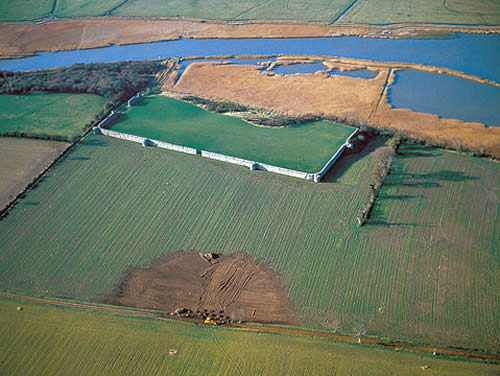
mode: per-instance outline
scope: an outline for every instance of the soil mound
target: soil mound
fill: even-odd
[[[287,291],[280,282],[278,276],[261,263],[255,262],[253,258],[240,253],[228,256],[219,256],[208,259],[195,252],[181,252],[174,255],[164,256],[149,266],[130,268],[125,274],[123,279],[115,288],[111,296],[105,298],[105,302],[118,305],[174,312],[180,308],[192,312],[195,318],[195,312],[222,312],[233,321],[246,321],[298,325]]]

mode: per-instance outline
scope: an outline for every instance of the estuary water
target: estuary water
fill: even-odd
[[[353,37],[326,38],[278,39],[209,39],[199,40],[191,39],[90,49],[40,53],[35,56],[20,59],[0,60],[0,70],[8,70],[15,71],[66,67],[76,63],[88,63],[153,59],[172,57],[232,55],[267,55],[288,54],[336,56],[380,61],[417,63],[448,68],[500,82],[500,35],[458,34],[456,39],[384,39]],[[468,121],[479,121],[491,126],[500,126],[500,88],[451,76],[408,70],[398,72],[398,78],[390,91],[390,101],[396,108],[408,108],[416,111],[433,113],[440,116]],[[275,72],[291,73],[295,70],[323,70],[323,66],[305,64],[300,66],[280,67]],[[333,72],[331,74],[343,74],[368,79],[373,76],[373,72],[365,71]],[[255,64],[255,61],[241,61],[230,59],[235,63],[246,63]],[[188,62],[184,62],[181,67],[185,68]]]
[[[384,39],[353,37],[285,39],[209,39],[199,40],[191,39],[100,48],[94,49],[51,52],[44,52],[32,57],[9,60],[0,60],[0,70],[11,70],[15,71],[64,67],[77,63],[105,62],[131,60],[141,60],[172,57],[226,55],[258,55],[291,54],[337,56],[392,62],[410,62],[444,67],[461,71],[495,81],[500,83],[500,35],[459,34],[457,38],[449,39]]]
[[[389,89],[388,98],[393,107],[411,109],[417,112],[422,112],[434,114],[444,118],[451,118],[474,122],[480,122],[489,126],[500,126],[500,88],[492,85],[488,85],[445,74],[438,74],[414,70],[403,70],[396,72],[396,81]]]

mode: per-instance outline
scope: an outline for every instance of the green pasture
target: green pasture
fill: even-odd
[[[0,95],[0,134],[5,132],[16,131],[31,134],[45,134],[51,136],[64,136],[69,137],[81,134],[86,125],[92,121],[95,115],[103,109],[107,101],[104,97],[87,94],[39,94],[35,95]]]
[[[280,128],[258,127],[245,122],[238,118],[208,112],[192,104],[164,96],[155,96],[144,99],[142,103],[134,107],[128,112],[122,115],[122,119],[113,126],[113,130],[194,148],[223,154],[301,171],[316,172],[320,170],[355,129],[325,121],[296,125],[289,128]]]
[[[289,1],[273,0],[269,1],[255,0],[238,1],[229,3],[223,0],[213,0],[191,1],[174,0],[167,2],[160,0],[130,0],[117,9],[113,14],[125,16],[137,15],[146,16],[182,16],[196,18],[223,20],[288,20],[332,22],[345,9],[351,4],[352,0],[314,0],[306,2],[302,1]]]
[[[341,18],[340,23],[382,24],[401,23],[431,23],[454,24],[469,24],[498,25],[500,22],[500,3],[497,1],[485,0],[474,0],[470,1],[456,0],[421,0],[417,1],[411,0],[400,0],[396,1],[390,0],[359,0],[358,3]]]
[[[245,0],[228,2],[224,0],[173,0],[169,1],[159,0],[114,0],[105,2],[94,0],[58,0],[55,16],[62,17],[102,16],[107,15],[153,17],[180,17],[222,20],[274,20],[334,22],[355,0],[313,0],[308,2],[293,0],[284,1],[280,0]],[[395,23],[437,23],[498,25],[500,21],[500,5],[497,1],[485,0],[464,1],[460,0],[423,0],[419,1],[405,0],[360,0],[342,16],[338,23],[382,24]],[[20,1],[0,0],[0,20],[29,20],[44,17],[52,10],[53,1],[45,0],[41,1],[25,0]]]
[[[233,165],[102,136],[92,136],[50,171],[36,189],[29,192],[0,224],[0,289],[18,293],[95,300],[110,292],[129,266],[150,264],[156,257],[183,249],[227,253],[244,252],[266,263],[280,275],[303,325],[354,334],[366,330],[368,335],[383,336],[411,342],[498,350],[500,313],[499,284],[499,163],[421,147],[403,147],[377,203],[370,223],[359,229],[355,218],[369,200],[368,188],[377,142],[358,155],[344,156],[319,184],[259,171],[253,171]]]
[[[0,21],[18,21],[31,20],[46,17],[52,9],[54,0],[0,0]]]
[[[93,0],[57,0],[58,2],[57,8],[55,14],[58,17],[73,17],[96,16],[105,15],[105,13],[109,11],[121,3],[123,3],[123,0],[109,0],[105,1]]]
[[[331,339],[292,335],[248,332],[220,327],[215,328],[165,320],[142,318],[131,315],[63,308],[2,298],[0,305],[0,374],[11,375],[77,375],[122,375],[126,374],[151,375],[265,375],[422,375],[421,365],[430,365],[432,374],[456,376],[465,375],[496,375],[500,366],[453,360],[435,359],[426,355],[337,342]],[[178,352],[175,356],[168,355],[171,348]],[[23,306],[23,311],[16,311],[17,306]]]

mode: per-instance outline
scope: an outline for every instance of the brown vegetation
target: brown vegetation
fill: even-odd
[[[407,137],[426,140],[430,144],[450,147],[458,150],[468,149],[500,157],[500,127],[487,127],[480,123],[474,123],[451,119],[441,119],[435,115],[414,112],[406,109],[394,109],[387,101],[387,87],[394,81],[394,70],[380,66],[370,67],[380,72],[377,77],[369,80],[334,75],[330,76],[322,72],[313,75],[298,74],[284,76],[276,74],[271,76],[260,71],[258,67],[239,65],[225,65],[214,63],[193,63],[186,70],[175,86],[164,86],[164,90],[169,90],[185,94],[194,95],[214,100],[229,101],[242,105],[298,116],[310,115],[329,117],[356,124],[369,124],[379,128],[385,128],[405,131]],[[365,62],[359,62],[360,66],[366,66]]]
[[[181,253],[165,256],[149,266],[133,268],[128,271],[111,296],[106,298],[106,302],[119,305],[161,310],[191,317],[201,317],[204,311],[228,317],[234,321],[245,321],[275,323],[297,324],[295,316],[285,288],[281,284],[277,276],[261,263],[256,263],[251,257],[241,254],[217,257],[211,261],[199,256],[197,252]]]
[[[391,38],[446,34],[452,32],[499,33],[500,27],[494,26],[454,26],[450,25],[406,24],[380,26],[360,25],[332,25],[305,23],[275,22],[271,23],[259,22],[245,22],[231,23],[207,21],[194,21],[174,19],[131,19],[116,17],[101,17],[97,18],[54,20],[46,23],[24,22],[7,22],[0,24],[0,57],[4,58],[30,55],[38,51],[49,51],[103,47],[112,44],[118,45],[178,39],[180,37],[189,38],[268,38],[317,37],[340,36],[349,35]]]

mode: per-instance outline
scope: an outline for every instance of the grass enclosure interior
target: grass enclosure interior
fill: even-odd
[[[389,368],[394,374],[406,376],[422,374],[421,365],[430,365],[432,372],[443,376],[496,375],[500,366],[469,362],[440,359],[424,355],[336,342],[330,339],[293,335],[247,332],[218,327],[205,327],[179,322],[136,317],[128,314],[121,314],[46,306],[41,304],[0,298],[0,364],[0,374],[45,375],[53,374],[64,375],[122,375],[126,374],[157,375],[163,374],[174,375],[302,375],[348,374],[353,375],[386,375]],[[168,354],[170,349],[175,349],[177,353],[174,357]],[[25,308],[20,312],[16,310],[17,305]]]
[[[36,176],[64,150],[70,145],[63,142],[46,141],[15,138],[0,138],[0,209],[2,208],[22,190]]]
[[[316,172],[320,170],[355,129],[325,121],[296,125],[286,128],[257,127],[237,118],[208,112],[192,104],[164,96],[147,97],[128,112],[122,115],[122,119],[112,126],[113,130],[126,133],[204,150],[301,171]]]
[[[0,95],[0,133],[15,131],[36,134],[45,134],[51,136],[64,136],[69,137],[81,134],[86,124],[90,123],[98,112],[102,110],[107,101],[104,97],[88,94],[38,94],[36,95]]]
[[[129,266],[150,264],[156,257],[183,249],[230,254],[241,251],[265,262],[280,275],[304,325],[351,333],[364,328],[372,335],[380,335],[421,343],[486,348],[498,351],[500,311],[498,295],[499,193],[498,163],[420,147],[403,147],[378,201],[370,224],[362,228],[357,227],[355,217],[369,200],[368,183],[374,160],[373,145],[361,154],[342,157],[335,169],[326,174],[324,183],[316,184],[264,172],[253,172],[237,166],[155,148],[144,148],[136,143],[93,135],[48,173],[43,183],[18,204],[0,224],[0,243],[5,251],[0,254],[0,287],[4,290],[34,295],[61,296],[92,300],[109,292]]]

